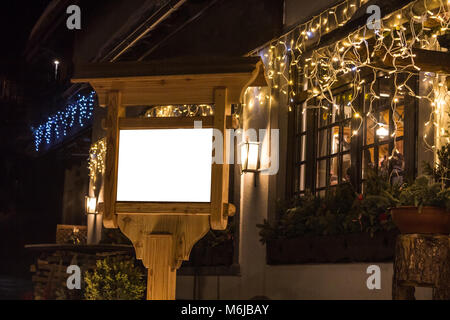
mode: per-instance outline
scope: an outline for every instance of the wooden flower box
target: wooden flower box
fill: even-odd
[[[395,243],[398,231],[377,233],[372,237],[366,233],[330,236],[307,236],[291,239],[284,239],[272,240],[267,243],[267,263],[270,265],[295,264],[318,263],[334,263],[357,262],[377,262],[392,261],[394,256]]]

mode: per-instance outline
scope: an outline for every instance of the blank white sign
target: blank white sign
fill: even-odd
[[[148,202],[210,202],[211,186],[211,170],[213,129],[151,129],[147,130],[120,130],[117,201]]]

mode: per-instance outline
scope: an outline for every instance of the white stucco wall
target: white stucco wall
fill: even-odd
[[[242,276],[212,276],[200,277],[198,289],[198,299],[220,299],[224,300],[247,299],[264,296],[272,300],[390,300],[392,296],[392,285],[393,267],[392,263],[374,263],[381,268],[381,290],[369,290],[366,285],[367,277],[366,270],[370,263],[335,264],[314,264],[283,266],[268,266],[257,261],[257,257],[253,256],[248,259],[252,260],[254,265],[247,268],[242,268]],[[177,281],[177,299],[193,299],[194,276],[178,276]],[[432,296],[432,288],[416,288],[416,300],[430,300]]]
[[[290,152],[287,145],[287,128],[288,106],[285,96],[264,88],[260,89],[252,88],[253,96],[261,92],[265,95],[272,96],[272,100],[267,100],[263,103],[250,103],[248,95],[244,112],[244,129],[252,128],[261,129],[280,129],[280,170],[277,177],[260,175],[255,188],[253,174],[246,174],[241,177],[239,261],[241,276],[201,276],[196,279],[192,276],[177,276],[177,299],[194,299],[194,281],[197,281],[197,299],[251,299],[255,297],[266,297],[270,299],[285,299],[316,300],[325,299],[388,300],[392,299],[393,263],[353,263],[331,264],[306,264],[302,265],[270,266],[266,265],[266,247],[259,242],[259,229],[255,226],[274,214],[274,204],[279,197],[284,194],[286,153]],[[337,1],[321,0],[308,4],[302,1],[286,0],[285,4],[286,8],[285,23],[286,28],[305,19]],[[373,264],[378,265],[381,271],[381,290],[371,290],[367,289],[367,267]],[[432,288],[416,288],[416,300],[428,300],[432,298]],[[418,164],[423,160],[432,160],[433,156],[423,152],[424,146],[418,138]],[[263,168],[272,152],[267,140],[262,144]],[[419,109],[419,124],[429,113],[429,106],[421,102]],[[419,127],[419,137],[423,136],[423,128]],[[265,60],[263,53],[259,54]]]

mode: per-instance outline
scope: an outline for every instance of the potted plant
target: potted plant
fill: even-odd
[[[450,189],[441,183],[431,183],[427,177],[423,176],[416,179],[413,184],[404,188],[400,194],[399,199],[398,206],[391,209],[393,220],[399,229],[401,233],[450,234]]]

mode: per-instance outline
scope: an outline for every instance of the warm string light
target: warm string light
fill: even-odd
[[[424,124],[425,132],[423,139],[424,143],[429,150],[435,151],[445,144],[450,143],[450,98],[449,89],[447,86],[448,75],[443,75],[431,73],[425,73],[422,81],[424,85],[429,87],[429,94],[423,98],[430,102],[431,113]],[[430,134],[432,138],[432,143],[429,142],[430,138]]]
[[[351,19],[352,15],[363,5],[366,3],[366,0],[346,0],[330,8],[315,16],[308,21],[298,26],[279,39],[272,41],[261,50],[257,50],[251,53],[251,55],[257,54],[261,55],[266,67],[267,74],[271,87],[287,95],[292,99],[295,94],[292,88],[293,83],[289,66],[299,66],[301,56],[306,52],[308,48],[318,43],[322,35],[342,26]],[[289,76],[285,74],[288,69]],[[269,49],[265,51],[266,46]]]
[[[437,117],[441,111],[437,110],[438,102],[434,102],[436,89],[430,90],[424,95],[419,95],[407,85],[411,77],[418,74],[421,70],[415,63],[414,48],[419,47],[424,49],[439,50],[437,35],[448,32],[450,21],[449,3],[437,2],[438,6],[430,10],[427,0],[417,0],[383,18],[380,30],[371,30],[365,25],[334,44],[315,50],[308,56],[304,56],[310,48],[319,42],[322,35],[343,25],[350,19],[352,15],[365,1],[345,1],[321,13],[277,40],[273,41],[263,50],[259,51],[265,64],[268,78],[271,82],[271,90],[288,95],[289,102],[293,102],[295,93],[291,68],[287,69],[286,64],[290,62],[290,67],[294,67],[305,80],[309,96],[306,101],[306,108],[326,108],[326,104],[335,104],[332,88],[342,76],[351,76],[350,84],[353,90],[349,104],[358,124],[352,135],[357,135],[363,125],[363,119],[354,106],[354,102],[365,90],[369,104],[369,111],[364,115],[377,124],[380,135],[385,135],[387,130],[383,123],[379,123],[373,110],[373,102],[382,99],[388,99],[392,113],[393,132],[390,136],[395,142],[391,157],[398,151],[396,138],[397,130],[403,120],[398,114],[397,105],[403,105],[402,101],[407,94],[419,100],[424,99],[433,104],[433,111],[430,117]],[[392,79],[394,86],[393,92],[375,92],[374,86],[380,74]],[[361,79],[360,72],[362,68],[372,70],[372,79],[366,83],[366,79]],[[314,98],[318,105],[308,107],[308,101]],[[425,8],[424,12],[418,16],[416,6]],[[426,122],[439,126],[439,121],[434,120]],[[436,128],[438,136],[442,136],[442,128]],[[389,68],[378,61],[389,62]],[[373,39],[373,44],[369,45],[368,39]],[[435,149],[434,143],[430,148]],[[428,27],[432,23],[434,28]],[[445,99],[439,98],[442,103]]]
[[[97,175],[101,175],[105,173],[105,164],[107,147],[106,142],[106,138],[103,138],[91,146],[89,154],[89,166],[88,164],[89,171],[89,175],[95,186],[95,182]]]
[[[176,105],[158,106],[154,106],[148,109],[146,113],[145,112],[145,117],[189,117],[206,116],[210,116],[214,115],[214,105],[201,104],[199,105]]]
[[[53,142],[58,140],[62,137],[67,136],[68,130],[76,126],[84,127],[86,121],[89,121],[92,117],[95,100],[95,92],[93,91],[87,95],[78,94],[77,99],[74,103],[67,106],[63,111],[59,111],[55,114],[49,117],[47,121],[36,128],[31,127],[34,137],[35,150],[38,151],[43,143],[49,145]]]
[[[192,117],[213,116],[215,111],[214,105],[204,104],[200,104],[198,105],[178,105],[156,106],[150,107],[145,113],[144,117]],[[239,121],[241,117],[243,110],[244,105],[238,105],[240,104],[234,106],[233,114],[232,115],[235,119]],[[262,96],[257,98],[262,99]]]

